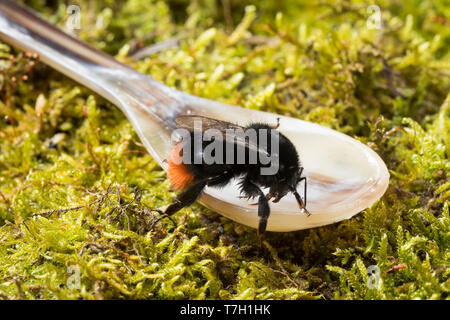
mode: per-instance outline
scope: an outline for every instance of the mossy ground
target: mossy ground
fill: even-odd
[[[361,1],[301,1],[169,0],[92,1],[78,0],[82,15],[80,38],[146,74],[180,90],[220,101],[292,116],[325,125],[354,137],[369,145],[384,159],[391,173],[390,186],[381,200],[352,219],[321,228],[288,233],[268,233],[262,243],[257,239],[255,230],[235,223],[198,205],[183,210],[174,216],[175,225],[168,218],[155,223],[159,215],[150,209],[166,206],[173,197],[163,171],[145,151],[130,124],[113,105],[26,54],[0,42],[0,299],[107,299],[111,298],[168,299],[334,299],[447,299],[450,288],[450,224],[449,209],[450,187],[450,8],[447,1],[378,1],[381,10],[382,30],[370,29],[367,24],[369,4]],[[26,4],[41,12],[49,21],[63,27],[67,18],[65,1],[26,0]],[[140,48],[179,36],[180,46],[155,53],[136,61],[129,57]],[[367,285],[367,267],[378,265],[382,280],[371,290]],[[73,286],[78,270],[80,274],[80,286]]]

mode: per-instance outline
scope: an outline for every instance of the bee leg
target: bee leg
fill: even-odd
[[[258,211],[259,221],[258,232],[257,230],[258,237],[262,237],[264,234],[266,230],[267,225],[267,221],[270,215],[270,210],[269,203],[266,197],[263,193],[259,198],[258,203]]]
[[[173,202],[164,210],[164,214],[170,216],[174,214],[183,208],[192,205],[197,199],[200,195],[207,183],[206,181],[203,181],[195,184],[179,194]]]
[[[158,213],[162,216],[157,219],[153,221],[152,225],[150,226],[150,230],[153,230],[154,226],[161,220],[165,218],[167,218],[175,225],[176,225],[175,221],[170,216],[166,214],[162,211],[161,210],[153,209],[152,211],[158,212]]]
[[[269,202],[267,198],[258,186],[257,186],[248,179],[246,179],[241,182],[241,193],[242,193],[250,198],[253,198],[259,196],[258,201],[258,211],[259,223],[257,233],[258,237],[262,237],[266,230],[268,217],[269,219],[270,211]]]
[[[277,119],[277,124],[270,127],[273,129],[278,129],[280,125],[280,119],[278,116],[277,118],[276,121]]]
[[[221,186],[227,183],[232,178],[233,174],[227,171],[225,174],[215,177],[203,180],[195,184],[179,194],[176,198],[164,211],[164,215],[170,216],[174,214],[183,208],[192,205],[197,199],[200,195],[206,185],[213,186]]]
[[[303,177],[299,179],[299,182],[304,181],[304,205],[306,208],[307,198],[307,181],[306,177]]]

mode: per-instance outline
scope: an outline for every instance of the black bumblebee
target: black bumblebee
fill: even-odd
[[[297,151],[291,141],[276,130],[279,126],[279,118],[277,125],[273,126],[262,123],[253,123],[246,127],[242,127],[231,123],[196,115],[187,115],[176,118],[177,128],[182,129],[189,134],[175,145],[168,160],[168,178],[175,189],[182,191],[163,213],[169,216],[194,203],[200,195],[206,186],[220,188],[225,186],[234,178],[238,178],[242,198],[252,199],[257,198],[259,222],[258,236],[262,236],[265,231],[270,213],[269,200],[277,202],[289,192],[293,193],[301,210],[309,216],[310,214],[306,209],[306,177],[302,177],[303,168],[300,163]],[[209,164],[204,161],[194,161],[202,157],[210,144],[216,141],[221,138],[223,147],[222,158],[227,159],[227,153],[233,152],[230,157],[233,161],[219,161]],[[201,140],[201,148],[195,148],[194,137],[195,131],[200,129],[196,127],[195,122],[201,123],[201,134],[211,129],[221,133],[220,137],[215,136],[209,141]],[[236,136],[233,132],[239,130],[246,132],[250,129],[258,133],[257,138],[252,140],[245,136]],[[262,174],[262,169],[271,167],[273,161],[277,161],[277,171],[272,174]],[[273,146],[263,142],[271,141],[273,135],[277,136],[278,152],[273,151]],[[297,191],[297,186],[304,180],[304,201]],[[260,155],[269,156],[270,162],[263,164]],[[244,160],[237,158],[239,148],[244,151]],[[258,154],[257,161],[250,161],[252,152]],[[264,132],[267,136],[266,140],[261,140],[259,133]],[[191,150],[190,155],[184,158],[182,153]],[[261,188],[269,188],[268,195],[264,194]],[[183,157],[182,162],[179,157]]]

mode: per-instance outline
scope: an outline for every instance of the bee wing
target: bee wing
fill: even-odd
[[[194,131],[195,122],[196,123],[200,124],[203,132],[209,129],[215,129],[219,130],[224,133],[226,133],[226,129],[233,129],[235,130],[240,129],[245,130],[245,128],[228,122],[215,119],[198,115],[183,115],[176,118],[176,123],[178,128],[183,128],[189,131]]]
[[[246,128],[232,123],[211,118],[197,115],[183,115],[176,118],[177,128],[182,128],[192,132],[196,129],[195,124],[201,127],[202,132],[203,132],[209,129],[213,129],[218,130],[223,133],[223,141],[234,141],[238,145],[242,146],[249,149],[249,150],[267,155],[267,151],[263,149],[258,146],[257,141],[253,141],[245,135],[235,134],[236,131],[240,131],[245,133]]]

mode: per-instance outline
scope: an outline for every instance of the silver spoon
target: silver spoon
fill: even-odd
[[[389,175],[386,166],[379,156],[369,148],[356,140],[338,132],[309,122],[264,112],[247,109],[197,97],[172,89],[145,75],[117,61],[110,56],[92,48],[48,23],[29,10],[10,0],[1,0],[0,5],[0,39],[24,50],[38,53],[42,61],[64,74],[89,88],[113,103],[127,116],[150,154],[165,170],[168,165],[164,162],[173,146],[170,138],[175,126],[175,119],[182,114],[197,114],[244,125],[256,121],[275,123],[280,118],[280,130],[293,142],[297,149],[308,181],[308,198],[307,207],[312,215],[308,217],[299,210],[294,196],[288,194],[279,203],[271,203],[271,215],[268,222],[267,231],[290,231],[320,226],[346,219],[369,207],[383,195],[388,185]],[[255,228],[258,222],[257,208],[244,199],[238,199],[239,192],[235,181],[224,189],[207,188],[199,200],[203,205],[236,221]]]

